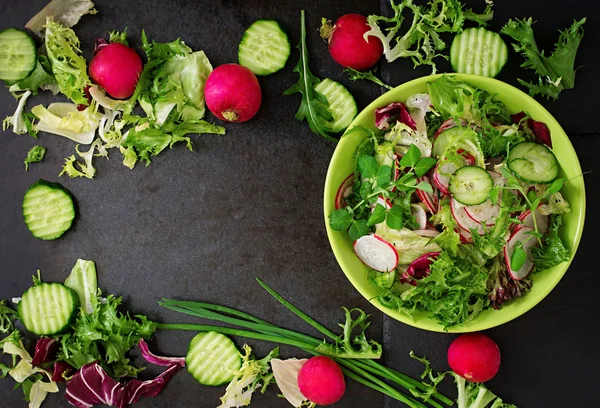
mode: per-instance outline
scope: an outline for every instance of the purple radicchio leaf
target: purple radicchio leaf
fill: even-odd
[[[156,396],[161,392],[168,382],[183,366],[179,364],[173,364],[169,367],[153,380],[142,381],[135,379],[128,382],[123,388],[124,392],[123,399],[120,401],[119,408],[123,408],[135,403],[143,396]]]
[[[185,366],[185,359],[186,358],[157,356],[150,351],[147,343],[142,339],[139,340],[138,346],[144,359],[150,363],[160,366],[170,366],[174,364],[177,364],[181,366]]]
[[[403,103],[399,102],[389,104],[385,107],[379,108],[375,110],[375,123],[376,127],[382,130],[388,130],[393,123],[398,122],[404,123],[415,131],[417,128],[416,124]]]
[[[97,38],[95,41],[95,48],[93,52],[94,57],[101,49],[102,49],[109,45],[109,42],[107,41],[103,38]]]
[[[537,143],[544,144],[551,148],[552,148],[552,141],[550,131],[546,124],[542,122],[536,121],[530,118],[527,118],[526,125],[529,130],[534,136]],[[514,123],[519,124],[526,116],[526,112],[520,112],[511,116]],[[523,127],[523,124],[520,125]]]
[[[71,377],[73,372],[75,372],[75,368],[69,364],[63,361],[58,361],[54,363],[54,370],[52,376],[52,381],[57,382],[66,382],[66,378]]]
[[[493,308],[497,310],[501,308],[504,303],[514,298],[520,297],[532,287],[532,281],[528,279],[518,280],[513,279],[508,272],[504,264],[503,263],[497,272],[496,270],[496,275],[493,281],[493,287],[488,296]]]
[[[423,255],[414,260],[408,267],[406,272],[402,275],[400,279],[402,283],[408,283],[414,286],[418,285],[417,284],[416,280],[422,279],[430,274],[430,266],[440,253],[441,252],[431,252]]]
[[[34,366],[39,366],[47,362],[54,360],[56,351],[58,346],[57,341],[51,338],[39,338],[36,343],[34,356],[31,364]]]

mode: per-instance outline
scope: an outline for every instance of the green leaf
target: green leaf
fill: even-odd
[[[26,171],[28,171],[29,164],[32,163],[39,162],[43,160],[46,150],[43,146],[37,145],[36,145],[29,150],[27,156],[24,161]]]
[[[330,214],[329,219],[330,226],[333,230],[338,231],[346,231],[351,225],[353,221],[352,215],[345,209],[339,209],[335,210]]]
[[[415,167],[421,157],[421,153],[418,147],[413,144],[411,144],[408,151],[402,158],[399,163],[401,167]]]
[[[321,81],[309,70],[309,56],[306,44],[305,12],[301,9],[301,34],[300,41],[297,47],[300,52],[300,58],[294,70],[300,77],[297,83],[292,86],[285,91],[283,95],[289,95],[295,93],[302,93],[302,100],[300,106],[296,114],[296,119],[300,121],[307,120],[310,128],[315,134],[320,135],[326,139],[333,142],[339,141],[331,135],[331,129],[328,122],[334,120],[328,108],[329,104],[326,98],[313,88]]]
[[[436,158],[426,157],[425,158],[421,158],[414,167],[414,171],[417,177],[421,177],[427,173],[437,162]]]
[[[499,195],[499,191],[500,187],[499,186],[495,186],[493,187],[492,187],[489,194],[489,198],[492,203],[497,203],[498,201]]]
[[[377,184],[380,188],[385,189],[390,184],[392,176],[392,170],[391,166],[383,165],[378,168],[376,176],[376,180]]]
[[[517,271],[522,268],[527,258],[527,254],[523,248],[523,243],[519,241],[515,244],[514,251],[511,257],[510,263],[512,271]]]
[[[368,225],[367,224],[367,220],[353,220],[349,230],[349,234],[350,238],[354,241],[363,236],[368,234],[370,230]]]
[[[374,209],[367,222],[367,226],[372,226],[379,223],[383,222],[385,220],[387,211],[385,207],[381,204],[377,204]]]
[[[549,196],[550,195],[559,192],[562,188],[564,184],[564,178],[560,178],[555,180],[550,184],[546,190],[545,195]]]
[[[543,241],[541,247],[534,247],[532,250],[535,265],[538,270],[544,270],[569,260],[570,258],[570,251],[565,246],[558,234],[559,229],[562,224],[562,216],[555,214],[551,216],[549,229],[546,237]]]
[[[389,90],[393,90],[393,87],[385,83],[378,78],[370,71],[362,72],[356,70],[352,68],[346,68],[343,72],[348,75],[349,79],[353,81],[362,80],[368,80],[373,82],[380,86],[385,88]]]
[[[420,190],[433,194],[433,190],[431,184],[423,181],[417,184],[415,188],[419,190]]]
[[[375,178],[377,174],[379,166],[376,159],[374,157],[365,155],[359,155],[357,165],[360,173],[363,177],[368,179]]]
[[[388,212],[386,219],[386,223],[388,227],[392,229],[399,230],[403,227],[404,223],[404,215],[401,206],[394,205]]]
[[[372,191],[373,188],[371,183],[369,182],[361,182],[359,190],[359,194],[362,200],[367,200]]]
[[[119,43],[126,46],[129,46],[127,39],[127,27],[123,32],[115,31],[113,31],[109,32],[109,43]]]

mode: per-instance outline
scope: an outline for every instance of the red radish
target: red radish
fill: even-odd
[[[517,227],[509,239],[504,247],[504,252],[505,262],[508,270],[513,279],[518,280],[525,279],[531,272],[533,270],[534,264],[531,260],[531,253],[530,255],[531,248],[535,247],[538,243],[537,239],[532,234],[533,228],[521,225],[522,226]],[[511,267],[512,256],[517,242],[523,242],[523,249],[527,255],[527,257],[524,263],[520,269],[515,271]]]
[[[354,250],[358,258],[366,265],[371,268],[380,272],[387,272],[395,269],[397,266],[399,258],[396,248],[390,243],[377,235],[372,234],[363,236],[356,240],[354,244]]]
[[[298,376],[298,386],[302,395],[315,404],[324,406],[333,404],[341,399],[345,392],[346,387],[343,373],[338,364],[329,357],[321,356],[317,356],[309,359],[300,369]]]
[[[489,337],[482,333],[469,333],[460,336],[453,341],[449,347],[448,352],[448,362],[450,367],[455,373],[469,381],[476,382],[486,382],[493,378],[499,370],[501,361],[500,351],[498,345]]]
[[[460,236],[460,242],[464,244],[473,242],[472,235],[469,231],[464,230],[464,229],[459,227],[457,231],[455,232],[458,232]]]
[[[352,187],[354,180],[354,173],[352,173],[344,180],[338,189],[336,194],[335,201],[335,209],[339,209],[344,208],[346,204],[345,200],[352,192]]]
[[[411,204],[411,212],[414,217],[419,225],[419,229],[424,230],[427,228],[427,216],[425,210],[420,205],[416,204]]]
[[[116,99],[125,99],[131,97],[135,90],[140,75],[143,69],[143,63],[140,57],[135,50],[120,43],[111,43],[99,49],[91,61],[89,67],[89,71],[91,79],[103,88],[107,94]]]
[[[260,85],[254,73],[249,69],[243,66],[236,64],[224,64],[213,70],[208,76],[205,87],[205,98],[207,106],[212,113],[221,120],[232,122],[244,122],[254,117],[260,107],[262,98]]]
[[[548,229],[549,223],[549,217],[541,214],[537,211],[535,211],[536,221],[539,232],[546,235]],[[522,223],[521,225],[528,227],[533,229],[534,227],[533,217],[531,211],[527,210],[521,214],[518,218]]]
[[[493,204],[488,198],[484,203],[465,207],[465,212],[469,218],[479,224],[484,223],[489,227],[494,226],[499,215],[500,211],[500,206],[497,204]]]
[[[439,201],[437,194],[431,194],[427,192],[417,189],[416,192],[417,196],[421,202],[425,204],[429,211],[433,214],[437,214]],[[416,179],[418,183],[423,182],[430,183],[428,176],[424,176]]]
[[[452,197],[450,203],[451,211],[460,228],[468,232],[472,229],[476,229],[479,234],[482,235],[485,233],[483,226],[478,222],[475,221],[468,216],[465,210],[466,206],[460,203]]]
[[[371,36],[365,39],[364,34],[370,30],[366,17],[359,14],[347,14],[340,17],[331,28],[330,22],[324,21],[321,31],[321,36],[328,40],[328,45],[329,51],[333,59],[342,66],[360,71],[367,70],[376,64],[380,59],[383,54],[383,45],[379,39]]]

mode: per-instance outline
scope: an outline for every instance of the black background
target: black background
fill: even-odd
[[[417,376],[421,368],[408,357],[410,349],[428,356],[437,370],[447,369],[446,350],[454,335],[421,331],[383,316],[355,291],[338,266],[329,247],[323,223],[322,192],[327,167],[335,146],[311,133],[306,124],[293,120],[300,96],[283,97],[282,92],[298,79],[292,68],[299,57],[295,48],[285,70],[260,80],[264,102],[257,116],[246,124],[227,124],[227,136],[195,136],[193,154],[181,144],[153,159],[153,164],[129,170],[120,164],[120,155],[113,151],[110,160],[96,159],[97,175],[94,180],[59,178],[76,197],[80,214],[70,232],[57,241],[45,242],[33,239],[22,221],[21,204],[24,191],[39,178],[57,181],[63,159],[73,153],[74,142],[44,133],[37,139],[0,132],[0,298],[9,299],[24,292],[39,267],[45,281],[64,281],[77,258],[95,259],[103,292],[122,295],[129,310],[162,322],[192,321],[158,307],[158,298],[169,297],[224,303],[293,329],[311,332],[260,289],[253,279],[258,276],[311,315],[333,329],[342,316],[340,306],[360,307],[373,314],[370,335],[384,344],[384,362],[397,369]],[[498,0],[491,28],[497,30],[511,17],[534,17],[537,43],[550,51],[560,29],[568,27],[575,18],[589,17],[576,64],[584,66],[577,74],[576,90],[564,91],[557,102],[541,101],[560,122],[575,146],[585,175],[589,203],[584,237],[570,270],[550,295],[530,312],[487,333],[500,345],[503,361],[499,374],[488,384],[499,396],[522,407],[596,407],[597,369],[600,362],[598,296],[600,277],[597,266],[595,231],[600,225],[596,209],[600,143],[598,122],[600,14],[595,0],[548,1]],[[361,109],[382,93],[375,84],[348,82],[316,33],[322,16],[334,19],[345,13],[377,14],[388,9],[386,1],[237,1],[122,1],[97,0],[98,15],[84,17],[75,29],[86,57],[91,58],[94,38],[128,27],[131,45],[138,46],[142,28],[152,40],[170,41],[180,37],[195,50],[204,50],[214,66],[237,61],[237,46],[244,30],[258,18],[278,18],[289,30],[293,45],[299,40],[299,9],[305,9],[313,73],[343,82],[355,96]],[[139,407],[217,407],[224,388],[201,387],[184,371],[176,376],[160,396],[141,400]],[[46,4],[46,0],[1,0],[0,5],[0,29],[24,26],[28,19]],[[335,407],[398,407],[402,405],[349,380],[347,394]],[[405,59],[380,65],[382,78],[394,86],[431,72],[428,67],[416,69]],[[193,333],[159,332],[150,347],[156,352],[182,356]],[[522,59],[511,51],[509,62],[498,78],[516,86],[517,78],[532,79],[532,74],[518,67]],[[9,379],[0,382],[0,407],[24,407],[21,391],[11,391],[13,382]],[[38,143],[48,148],[46,159],[24,171],[23,160],[29,148]],[[273,387],[267,394],[254,396],[253,407],[286,407]],[[0,92],[0,119],[13,112],[17,104],[7,91]],[[49,396],[45,406],[68,407],[62,393]],[[252,340],[251,344],[260,357],[272,346]],[[51,95],[42,95],[30,100],[29,106],[52,101]],[[298,351],[284,346],[283,356],[302,356]],[[482,10],[484,1],[468,1],[469,6]],[[455,387],[448,381],[444,386],[448,395],[454,395]],[[143,376],[148,377],[157,372],[151,368]],[[438,67],[448,70],[444,61]]]

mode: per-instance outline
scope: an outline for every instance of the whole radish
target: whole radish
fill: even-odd
[[[215,116],[222,120],[233,122],[244,122],[252,118],[259,110],[261,103],[261,89],[258,80],[253,72],[249,68],[236,64],[225,64],[218,67],[211,72],[207,79],[204,92],[207,107]]]
[[[463,378],[473,382],[486,382],[496,375],[500,367],[501,360],[500,351],[496,343],[489,337],[482,333],[469,333],[460,336],[453,341],[448,350],[448,362],[452,370]]]
[[[344,377],[341,369],[337,363],[328,357],[322,356],[318,356],[310,359],[302,366],[298,374],[298,385],[301,393],[310,401],[318,405],[331,405],[341,399],[345,392],[346,387]]]
[[[139,55],[131,48],[120,43],[113,43],[100,47],[89,65],[89,71],[91,79],[103,88],[107,94],[116,99],[125,99],[131,97],[135,90],[140,75],[143,69],[143,63]]]
[[[379,61],[383,53],[383,46],[381,42],[378,38],[370,36],[366,41],[363,35],[370,29],[365,16],[358,14],[347,14],[340,17],[332,27],[324,18],[321,30],[321,36],[328,40],[329,51],[334,60],[341,65],[345,67],[361,71],[369,69]]]

